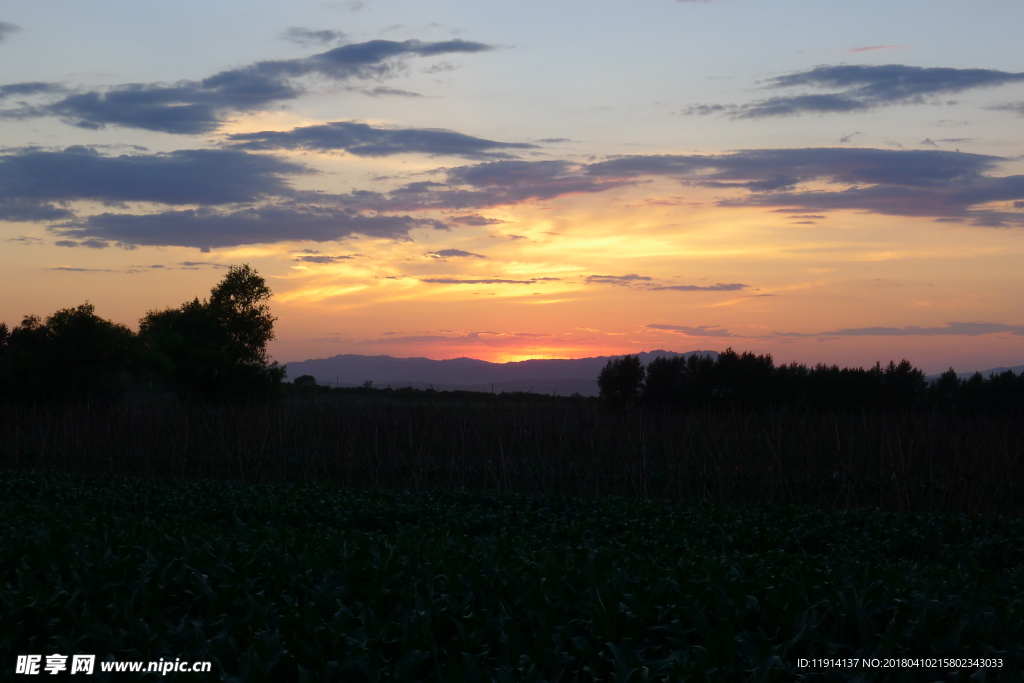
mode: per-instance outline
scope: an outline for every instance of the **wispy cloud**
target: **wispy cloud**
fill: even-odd
[[[321,151],[344,151],[362,157],[378,157],[411,153],[435,156],[458,156],[476,159],[507,157],[510,150],[534,149],[537,145],[493,141],[443,129],[407,129],[374,127],[364,123],[342,121],[298,128],[284,132],[268,131],[230,135],[228,139],[236,148],[253,150],[302,149]]]
[[[427,253],[426,256],[436,259],[442,260],[450,258],[476,258],[485,259],[487,256],[457,249],[445,249]]]
[[[884,45],[860,47],[847,50],[844,52],[851,53],[859,53],[892,50],[899,50],[908,49],[909,45],[899,44],[892,44],[888,45]]]
[[[55,230],[65,237],[105,239],[127,245],[195,247],[204,250],[249,244],[295,241],[334,241],[356,234],[387,238],[403,238],[414,228],[422,227],[440,229],[446,227],[437,221],[406,216],[368,215],[345,209],[311,206],[266,205],[234,211],[221,211],[210,209],[171,211],[141,215],[102,213],[56,226]]]
[[[56,246],[65,247],[83,247],[93,249],[102,249],[107,248],[110,246],[109,242],[95,239],[86,239],[81,241],[67,240],[59,240],[54,243]]]
[[[1008,103],[992,106],[990,109],[1002,111],[1008,111],[1020,116],[1024,116],[1024,102],[1016,102],[1014,103]]]
[[[751,206],[778,207],[786,211],[817,213],[828,210],[849,209],[887,215],[916,216],[970,221],[976,225],[997,227],[1024,224],[1024,216],[991,208],[991,202],[1008,202],[1024,199],[1024,176],[997,176],[989,174],[1008,159],[995,156],[936,150],[888,150],[861,148],[810,148],[802,149],[748,150],[719,155],[646,155],[624,156],[588,165],[586,173],[623,181],[641,176],[666,176],[709,187],[747,189],[748,196],[720,199],[719,206]],[[838,186],[833,190],[819,187],[804,189],[803,185],[819,181]]]
[[[703,104],[690,107],[685,113],[700,115],[727,113],[739,118],[759,118],[810,113],[839,113],[865,111],[886,105],[926,103],[930,97],[961,92],[975,88],[994,87],[1024,80],[1024,74],[988,69],[963,69],[936,67],[924,67],[890,64],[886,65],[849,65],[819,66],[810,70],[776,77],[769,80],[766,87],[773,89],[802,88],[816,90],[828,89],[833,92],[815,92],[776,96],[746,105]],[[880,46],[861,50],[890,49],[896,46]]]
[[[478,214],[469,214],[471,215],[453,216],[446,217],[447,221],[463,225],[476,226],[481,226],[503,224],[509,222],[503,220],[485,217]]]
[[[229,113],[265,110],[276,103],[297,98],[305,92],[304,77],[317,77],[337,82],[389,78],[400,72],[404,60],[414,57],[428,57],[456,53],[473,53],[491,50],[491,46],[476,42],[456,39],[438,42],[374,40],[344,45],[312,56],[296,59],[263,61],[236,69],[226,70],[199,81],[180,81],[174,84],[152,83],[125,84],[108,89],[79,92],[47,104],[39,104],[1,112],[6,118],[59,117],[79,127],[97,129],[113,125],[177,134],[204,134],[216,129]],[[378,90],[375,94],[389,94]]]
[[[291,27],[284,31],[281,36],[284,39],[304,47],[324,46],[333,43],[341,42],[347,35],[339,31],[329,30],[312,30],[300,27]]]
[[[435,278],[421,278],[419,282],[434,284],[453,284],[464,285],[468,284],[472,285],[483,284],[489,285],[494,284],[507,284],[532,285],[542,281],[552,280],[558,278],[534,278],[527,280],[520,280],[493,278],[468,279],[445,277],[439,277]]]
[[[636,282],[649,282],[653,279],[648,276],[643,276],[635,274],[630,274],[617,276],[613,275],[591,275],[586,278],[587,284],[601,284],[624,285],[629,285]]]
[[[47,268],[48,270],[57,271],[91,273],[107,273],[122,272],[109,269],[98,269],[77,267],[59,266]]]
[[[815,333],[773,332],[775,336],[794,337],[868,336],[978,336],[1002,333],[1007,333],[1017,336],[1024,336],[1024,325],[1011,325],[998,323],[980,322],[951,322],[935,327],[920,327],[916,326],[894,327],[842,328],[830,331]]]
[[[676,332],[692,337],[735,337],[740,336],[733,333],[727,329],[716,326],[684,326],[665,324],[647,324],[644,328],[661,331]]]
[[[0,21],[0,42],[3,42],[11,34],[21,31],[21,27],[12,23]]]
[[[738,283],[716,283],[718,284],[705,286],[695,285],[675,285],[653,286],[649,288],[654,291],[664,291],[668,290],[673,291],[737,291],[749,287],[749,285]]]
[[[331,264],[353,259],[353,256],[347,255],[301,255],[293,258],[293,261],[306,263],[323,264]]]

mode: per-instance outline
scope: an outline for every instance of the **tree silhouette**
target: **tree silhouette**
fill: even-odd
[[[637,355],[627,355],[622,357],[610,359],[601,371],[598,378],[598,385],[601,398],[610,405],[619,407],[631,404],[639,397],[643,388],[645,373],[645,368]]]
[[[59,310],[44,320],[38,316],[28,315],[10,332],[5,324],[0,325],[0,383],[8,394],[25,397],[60,396],[69,398],[113,397],[123,392],[126,376],[136,368],[138,359],[135,335],[125,326],[96,316],[94,306],[87,302],[79,306]]]
[[[220,283],[212,289],[209,300],[201,301],[197,298],[178,307],[149,312],[140,322],[140,336],[148,351],[151,371],[181,393],[214,397],[269,395],[277,389],[285,371],[269,358],[266,346],[274,337],[274,319],[267,303],[272,293],[264,280],[256,271],[247,265],[232,267]]]
[[[643,392],[644,402],[649,405],[656,406],[683,406],[691,400],[690,376],[687,370],[687,360],[684,356],[668,357],[663,356],[652,359],[646,368],[646,378]]]

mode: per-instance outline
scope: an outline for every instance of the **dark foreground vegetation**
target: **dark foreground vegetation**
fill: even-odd
[[[352,390],[326,398],[268,403],[207,403],[164,400],[81,403],[0,403],[0,468],[10,471],[47,470],[169,478],[229,478],[256,483],[284,482],[329,483],[358,489],[381,488],[421,491],[456,488],[597,497],[610,495],[739,503],[808,504],[830,509],[868,506],[903,512],[1024,512],[1024,420],[1011,416],[909,412],[693,411],[684,416],[664,411],[608,411],[597,401],[520,396],[439,394],[431,397],[423,392]]]
[[[0,580],[4,581],[0,641],[2,652],[97,653],[99,658],[212,660],[220,677],[242,681],[633,681],[968,680],[974,668],[800,669],[799,658],[990,658],[1003,664],[969,680],[1021,680],[1024,664],[1024,520],[998,516],[902,515],[880,511],[686,504],[608,497],[598,501],[555,495],[437,491],[427,494],[349,490],[309,485],[258,486],[232,482],[76,477],[64,474],[26,473],[0,478]],[[14,657],[4,655],[3,678],[12,678]]]

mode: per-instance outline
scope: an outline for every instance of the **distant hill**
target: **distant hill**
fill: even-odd
[[[540,359],[503,363],[495,363],[469,358],[440,360],[345,354],[328,358],[286,363],[287,377],[291,380],[303,375],[312,375],[322,384],[342,386],[358,386],[370,380],[377,387],[403,387],[470,390],[475,391],[529,391],[548,394],[596,396],[598,392],[596,378],[609,359],[617,356],[606,356],[578,359]],[[682,353],[657,350],[638,354],[645,365],[653,358],[699,355],[719,357],[716,351],[701,350]]]

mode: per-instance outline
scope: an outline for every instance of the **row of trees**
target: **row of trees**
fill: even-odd
[[[640,405],[665,408],[720,407],[760,408],[771,405],[809,407],[831,410],[888,409],[938,407],[982,410],[986,412],[1018,411],[1024,408],[1024,373],[1017,375],[1009,370],[985,379],[979,372],[967,379],[960,379],[952,368],[933,382],[927,383],[924,372],[905,360],[867,368],[842,368],[820,364],[813,367],[795,363],[776,366],[770,354],[737,353],[730,348],[716,358],[701,355],[655,358],[645,367],[636,355],[611,359],[601,371],[598,380],[601,399],[613,406]]]
[[[211,397],[270,395],[278,389],[285,371],[269,358],[266,345],[274,336],[274,321],[267,302],[272,294],[264,279],[247,264],[231,268],[205,301],[197,298],[176,308],[149,311],[140,321],[138,334],[124,325],[98,317],[90,303],[57,311],[45,319],[30,315],[12,329],[0,322],[0,394],[17,397],[39,398],[57,396],[71,398],[114,397],[128,389],[169,390],[181,395]]]

